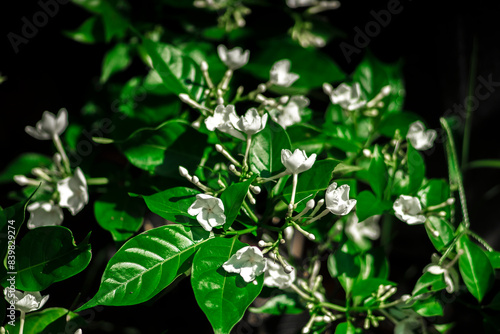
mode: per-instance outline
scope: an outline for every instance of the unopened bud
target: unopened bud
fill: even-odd
[[[267,100],[266,97],[260,94],[258,94],[255,99],[256,101],[257,102],[262,103],[266,101]]]
[[[314,208],[315,204],[315,200],[314,199],[310,199],[306,204],[306,208],[309,210],[312,210],[310,209]]]
[[[183,177],[189,177],[189,173],[187,169],[182,166],[179,166],[179,174]]]
[[[285,244],[286,242],[286,240],[282,238],[281,240],[280,238],[280,244]]]
[[[382,91],[380,91],[382,95],[386,96],[390,94],[391,90],[391,86],[389,85],[385,86],[380,90]]]
[[[223,151],[223,147],[219,144],[216,144],[215,147],[217,152],[221,153]],[[234,167],[234,165],[229,165],[232,166]]]
[[[436,237],[439,237],[439,232],[435,230],[431,233]]]
[[[333,87],[328,83],[324,83],[323,86],[323,90],[325,94],[330,95],[332,93],[333,89]]]
[[[251,197],[249,197],[249,202],[253,205],[257,204],[256,203],[256,202],[255,198]]]
[[[289,274],[294,271],[294,268],[292,266],[288,265],[284,267],[284,269],[285,273]]]
[[[193,181],[191,182],[195,184],[199,183],[199,178],[197,176],[193,176],[191,181]]]
[[[261,190],[262,189],[258,186],[250,186],[251,191],[255,194],[257,195],[260,194]]]
[[[455,198],[449,198],[448,200],[447,198],[446,204],[449,205],[453,205],[455,202]]]
[[[311,233],[310,232],[307,236],[308,239],[312,241],[316,240],[315,239],[315,235]]]
[[[234,173],[235,172],[237,171],[235,165],[234,164],[230,164],[229,166],[229,170]]]
[[[178,95],[179,98],[182,102],[190,104],[192,101],[188,94],[182,93]]]
[[[406,302],[411,299],[411,295],[407,294],[403,295],[402,295],[400,299],[402,300],[400,301]]]
[[[258,246],[262,248],[266,247],[267,245],[268,247],[268,243],[263,240],[261,240],[258,242]]]
[[[294,205],[290,203],[288,206],[288,210],[290,211],[294,210]]]
[[[28,178],[26,176],[22,175],[15,175],[14,177],[14,181],[19,185],[23,186],[28,184],[29,182]]]
[[[289,100],[289,96],[281,96],[279,99],[280,104],[286,104]]]
[[[368,149],[363,149],[363,151],[362,151],[364,156],[368,158],[371,157],[371,151]]]
[[[200,121],[199,120],[197,120],[195,121],[190,125],[195,129],[199,129],[201,125]]]
[[[265,84],[259,84],[257,88],[258,92],[263,93],[267,90],[267,88]]]
[[[62,158],[60,153],[55,153],[53,157],[53,159],[56,164],[60,164],[62,162]]]
[[[445,211],[440,211],[439,214],[439,216],[443,217],[447,217],[445,216],[447,215]]]
[[[206,61],[202,61],[200,66],[201,70],[205,72],[208,71],[208,63]]]

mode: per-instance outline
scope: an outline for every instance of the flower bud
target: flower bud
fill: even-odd
[[[14,178],[14,180],[18,185],[23,186],[28,184],[29,182],[28,178],[26,176],[22,175],[15,175]]]
[[[455,198],[449,198],[446,202],[447,205],[453,205],[455,202]]]
[[[280,96],[279,103],[282,104],[286,104],[289,100],[290,99],[289,96],[282,96],[281,98]]]
[[[208,70],[208,63],[206,61],[202,61],[200,67],[203,72],[209,71]]]
[[[193,176],[191,180],[191,182],[195,184],[199,183],[199,178],[197,176]]]
[[[223,147],[219,144],[216,144],[215,147],[217,152],[221,153],[223,151]],[[230,165],[233,166],[235,165]]]
[[[179,174],[183,177],[188,177],[190,176],[188,170],[182,166],[179,166]]]
[[[294,268],[292,266],[288,265],[284,267],[284,271],[288,274],[289,274],[294,271]]]
[[[258,92],[263,93],[267,90],[267,88],[265,84],[259,84],[257,88]]]
[[[315,201],[314,199],[310,199],[306,204],[306,208],[309,210],[313,209],[315,205]]]

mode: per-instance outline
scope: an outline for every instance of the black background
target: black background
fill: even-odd
[[[391,22],[371,39],[367,48],[383,61],[391,62],[403,59],[403,73],[407,92],[405,109],[422,115],[430,128],[440,128],[439,118],[455,105],[463,105],[467,95],[473,39],[477,41],[478,58],[476,76],[472,79],[476,85],[479,77],[500,82],[500,30],[498,22],[500,3],[492,1],[443,2],[417,1],[401,1],[402,12],[391,17]],[[0,72],[9,79],[0,86],[0,170],[21,152],[50,152],[50,143],[33,139],[24,132],[24,126],[36,124],[44,110],[55,112],[63,107],[69,109],[70,121],[80,119],[80,111],[88,96],[100,91],[98,81],[103,54],[108,48],[106,44],[86,45],[77,43],[64,37],[60,31],[76,29],[90,14],[71,3],[60,6],[58,13],[27,43],[19,46],[19,53],[15,53],[7,37],[10,32],[20,34],[23,17],[31,18],[40,8],[36,1],[3,1],[0,7]],[[138,307],[106,308],[97,314],[94,324],[107,321],[111,331],[129,333],[124,327],[136,327],[147,333],[155,333],[170,327],[169,333],[186,332],[210,332],[208,323],[194,301],[187,279],[180,283],[181,288],[171,292],[155,304]],[[465,173],[465,182],[472,228],[496,248],[500,250],[500,181],[498,169],[475,169]],[[500,92],[496,89],[489,97],[481,101],[473,113],[470,160],[485,159],[500,159],[499,130]],[[393,276],[403,278],[413,267],[422,268],[428,261],[433,248],[420,242],[426,239],[422,228],[402,226],[394,245],[400,251],[391,255],[392,270],[402,274]],[[332,24],[345,33],[344,41],[354,45],[355,27],[364,30],[367,23],[374,20],[370,11],[386,9],[389,1],[343,1],[340,9],[325,14]],[[446,318],[458,322],[456,333],[470,333],[481,321],[480,316],[459,303],[452,308],[446,307]],[[78,277],[50,287],[51,298],[47,306],[71,307],[67,300],[77,297],[70,284],[82,284]],[[425,156],[428,177],[447,178],[447,168],[443,149],[439,147]],[[353,56],[352,62],[346,62],[337,40],[329,43],[325,49],[346,72],[353,71],[363,54]],[[92,209],[84,210],[81,221],[73,221],[68,227],[75,230],[79,241],[94,223]],[[91,295],[95,292],[103,269],[103,263],[96,262],[86,270],[86,280],[94,275],[94,280],[84,293]],[[95,232],[91,240],[102,247],[112,241],[105,233]],[[5,195],[13,186],[0,187],[1,207],[12,204]],[[288,27],[291,22],[274,21],[270,19],[265,22],[269,29]],[[132,7],[146,12],[150,1],[131,1]],[[458,131],[457,142],[460,151],[461,136]],[[380,331],[392,332],[390,326]],[[475,304],[474,300],[466,299],[468,303]],[[184,307],[186,312],[177,312]]]

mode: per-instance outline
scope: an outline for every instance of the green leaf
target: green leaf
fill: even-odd
[[[481,302],[486,293],[492,286],[494,279],[494,271],[488,258],[484,251],[480,247],[469,240],[466,236],[462,236],[459,241],[458,248],[464,252],[459,259],[459,267],[462,278],[469,292],[480,302]]]
[[[204,80],[200,69],[193,59],[183,54],[180,50],[169,44],[158,43],[144,38],[142,44],[152,61],[152,66],[156,71],[162,80],[164,85],[173,93],[177,95],[182,93],[190,95],[192,99],[199,101],[203,93],[204,87]]]
[[[396,283],[382,278],[373,278],[361,279],[361,276],[360,279],[354,282],[351,292],[354,301],[354,305],[362,305],[363,301],[369,297],[375,292],[376,293],[380,285],[385,285],[383,286],[389,285],[396,286]]]
[[[31,174],[31,170],[36,167],[48,167],[52,164],[52,160],[48,157],[37,153],[26,153],[19,156],[8,165],[0,174],[0,184],[9,182],[13,182],[13,177],[16,175],[27,175]]]
[[[376,215],[380,215],[392,208],[392,203],[388,201],[384,201],[376,197],[372,192],[368,191],[363,191],[357,195],[356,211],[356,215],[359,217],[359,221],[363,221],[372,216]]]
[[[118,43],[110,50],[106,53],[103,60],[101,77],[100,78],[100,83],[103,84],[109,79],[109,77],[116,73],[124,70],[130,66],[132,60],[130,53],[130,45],[123,43]]]
[[[24,236],[20,243],[16,248],[15,258],[16,278],[16,288],[25,291],[40,291],[47,288],[52,284],[64,280],[77,274],[84,270],[90,262],[91,258],[91,251],[89,241],[90,234],[76,247],[72,233],[69,229],[61,226],[47,226],[34,229]],[[2,280],[6,285],[6,279]]]
[[[260,307],[255,307],[249,308],[249,311],[256,313],[264,313],[273,315],[294,314],[300,314],[306,310],[301,304],[297,295],[289,293],[285,294],[281,294],[273,297],[268,300],[265,304]]]
[[[78,42],[87,44],[91,44],[96,43],[98,39],[97,35],[97,31],[98,18],[95,16],[93,16],[83,22],[80,27],[72,31],[63,31],[63,34],[72,39]]]
[[[408,169],[409,177],[408,194],[414,194],[421,186],[425,176],[425,164],[423,159],[420,153],[412,146],[410,142],[408,142],[407,157]]]
[[[288,38],[277,38],[273,39],[263,39],[260,45],[252,55],[251,62],[241,69],[261,79],[268,80],[270,71],[273,64],[278,61],[284,59],[289,59],[291,62],[291,72],[299,74],[300,78],[291,86],[294,88],[300,88],[301,90],[295,92],[305,93],[308,89],[320,87],[326,82],[339,82],[345,79],[345,75],[337,64],[329,57],[319,50],[314,48],[303,48],[295,42]]]
[[[193,263],[191,281],[195,297],[199,305],[209,320],[216,334],[229,334],[234,325],[240,321],[248,307],[261,292],[263,285],[263,275],[258,276],[255,281],[257,284],[251,283],[246,283],[239,274],[227,273],[222,267],[223,263],[229,260],[234,253],[247,245],[239,241],[235,238],[228,239],[220,238],[214,238],[204,245],[195,256]]]
[[[292,150],[299,149],[306,151],[310,154],[314,153],[319,154],[324,148],[326,139],[319,130],[307,124],[297,124],[287,128],[286,130],[291,140]]]
[[[349,241],[342,245],[342,247],[328,257],[327,264],[330,275],[337,278],[348,295],[350,294],[354,283],[360,273],[360,259],[356,251],[356,247]]]
[[[178,225],[167,225],[149,230],[128,240],[109,261],[104,272],[98,292],[93,298],[77,310],[78,312],[98,305],[107,305],[118,306],[139,304],[152,298],[171,283],[177,277],[189,270],[194,253],[208,240],[214,235],[200,228],[191,228]]]
[[[168,220],[178,223],[191,223],[196,221],[192,219],[192,216],[187,213],[188,208],[191,206],[196,199],[195,196],[201,192],[191,188],[181,187],[176,187],[148,196],[143,196],[146,204],[151,211]]]
[[[429,272],[425,272],[419,279],[415,285],[412,294],[414,297],[428,292],[438,291],[442,290],[446,288],[446,283],[445,285],[443,274],[435,275]]]
[[[450,196],[450,189],[448,184],[445,180],[439,179],[431,179],[426,183],[418,193],[418,197],[419,197],[423,207],[435,206],[441,204],[447,200]]]
[[[75,330],[86,325],[86,320],[77,314],[63,308],[48,308],[41,311],[26,314],[24,326],[23,334],[40,334],[65,333],[68,329]],[[11,334],[18,334],[20,326],[20,317],[16,318],[15,326],[7,325],[4,328]]]
[[[167,122],[156,128],[136,132],[131,139],[127,140],[122,146],[123,153],[133,165],[144,170],[163,176],[167,176],[178,175],[178,167],[181,165],[190,170],[196,170],[203,154],[204,146],[199,144],[207,141],[206,136],[186,125],[185,122],[178,120],[173,120]]]
[[[423,300],[416,300],[414,304],[413,303],[412,308],[415,312],[424,317],[443,316],[443,308],[442,306],[436,298],[435,296],[431,296],[433,297]]]
[[[125,241],[137,232],[142,225],[145,209],[144,203],[140,199],[131,197],[124,191],[113,190],[97,199],[94,204],[94,214],[100,226],[111,233],[114,241],[118,242]]]
[[[267,126],[261,131],[252,137],[249,155],[249,164],[252,171],[266,177],[273,173],[285,169],[281,162],[281,149],[291,149],[291,145],[289,137],[285,130],[278,124],[269,120]]]
[[[383,248],[372,248],[368,250],[363,252],[362,256],[360,256],[360,274],[359,279],[364,280],[370,278],[378,278],[387,279],[389,274],[389,262],[386,256]]]
[[[461,189],[463,187],[460,169],[454,143],[453,135],[450,128],[450,121],[444,118],[440,118],[440,121],[447,134],[447,139],[445,145],[447,157],[448,165],[449,178],[450,188],[454,191],[458,189],[461,193],[465,193]]]
[[[488,257],[494,269],[500,269],[500,252],[494,251],[490,251],[492,252],[486,252],[486,254]]]
[[[375,145],[374,150],[368,171],[369,183],[373,191],[380,200],[383,196],[388,181],[388,177],[387,168],[385,164],[383,154],[382,154],[378,145]]]
[[[349,321],[347,322],[343,322],[338,324],[335,330],[335,334],[354,334],[356,333],[356,329],[354,325]]]
[[[379,124],[376,130],[381,134],[389,138],[394,138],[396,130],[399,130],[400,136],[405,139],[410,125],[414,122],[422,119],[419,115],[409,112],[403,112],[401,113],[393,113],[385,114]]]
[[[249,189],[250,184],[252,183],[255,178],[251,178],[244,182],[234,183],[227,188],[221,195],[220,199],[221,199],[224,205],[226,219],[226,223],[224,225],[224,230],[227,230],[232,224],[238,215],[238,214]]]
[[[489,160],[478,160],[468,163],[466,167],[469,169],[476,168],[500,168],[500,160],[495,160],[491,159]]]
[[[454,229],[443,219],[439,217],[433,216],[429,216],[425,225],[426,230],[429,238],[436,250],[440,251],[452,241],[454,237]],[[433,233],[437,232],[437,236]]]
[[[316,161],[310,169],[298,175],[298,183],[296,191],[295,203],[297,203],[303,199],[309,198],[297,205],[297,211],[301,211],[305,206],[308,200],[312,198],[320,191],[327,189],[330,183],[334,169],[338,165],[340,161],[329,159]],[[292,184],[288,184],[283,191],[283,195],[289,204],[291,198],[292,188]]]

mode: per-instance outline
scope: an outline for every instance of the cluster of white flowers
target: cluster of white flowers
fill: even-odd
[[[351,86],[344,83],[340,84],[335,90],[330,84],[326,83],[323,86],[324,92],[329,96],[332,103],[340,105],[343,109],[351,111],[358,109],[365,106],[367,102],[362,96],[361,88],[359,83],[355,83]]]
[[[81,211],[88,202],[89,199],[86,179],[81,169],[78,167],[74,170],[73,175],[61,179],[61,175],[63,167],[60,166],[62,154],[67,159],[64,152],[60,152],[55,155],[54,161],[61,169],[54,179],[50,177],[42,170],[36,167],[33,171],[34,174],[42,175],[42,189],[50,192],[54,192],[54,188],[44,182],[51,181],[56,183],[57,193],[57,200],[52,199],[31,203],[26,209],[31,213],[27,225],[30,230],[42,226],[60,225],[63,220],[63,213],[62,208],[66,208],[74,215]],[[65,130],[68,124],[68,117],[66,109],[61,109],[57,116],[50,112],[46,111],[42,114],[42,119],[37,123],[35,127],[28,126],[24,129],[28,134],[37,139],[42,140],[53,139],[58,150],[62,151],[59,137]],[[23,175],[15,175],[14,180],[21,185],[38,185],[39,181],[29,179]],[[64,172],[68,171],[69,163],[67,168]]]
[[[305,108],[309,105],[309,100],[305,96],[301,96],[292,96],[288,101],[281,109],[275,108],[270,111],[271,118],[285,129],[288,127],[301,122],[302,120],[302,116],[301,114]]]

